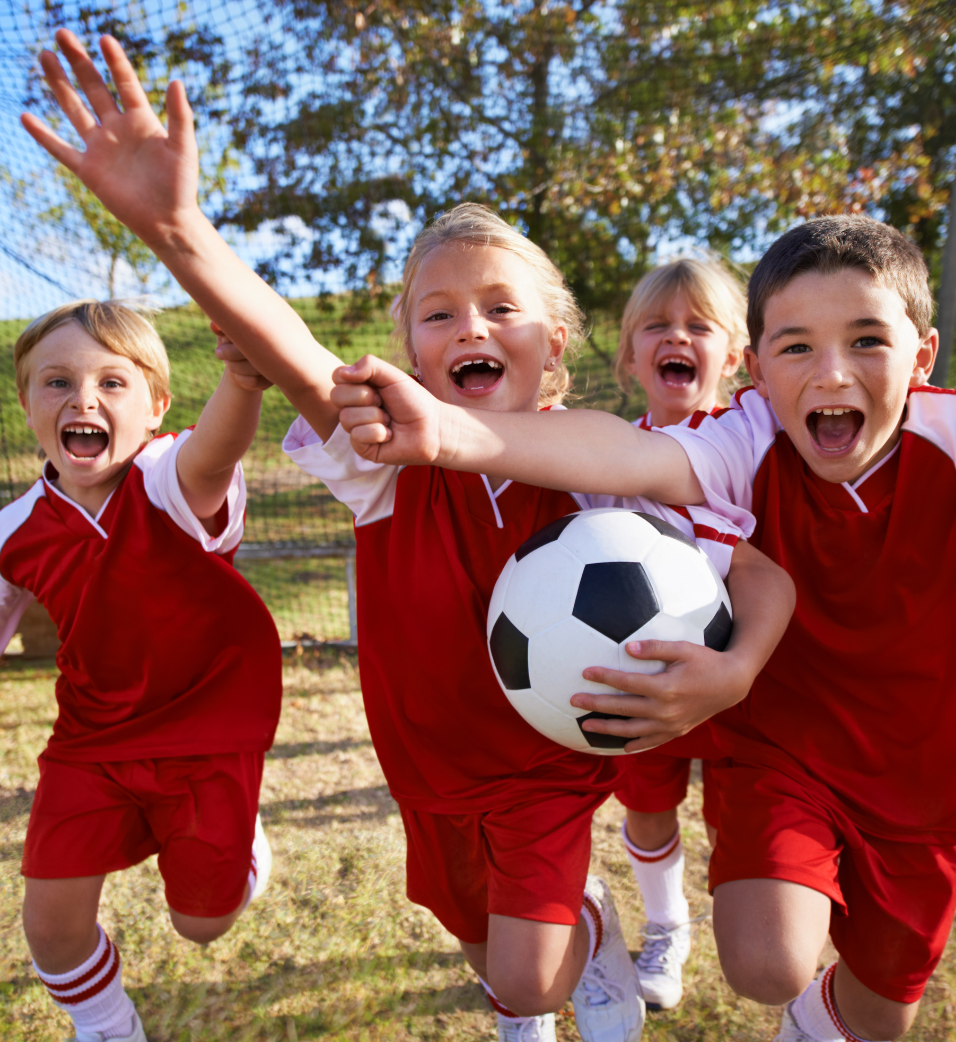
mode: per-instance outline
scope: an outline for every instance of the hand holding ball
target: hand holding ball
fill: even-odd
[[[729,595],[711,562],[691,539],[665,521],[648,514],[613,508],[584,511],[554,521],[526,541],[507,562],[498,580],[488,608],[488,644],[496,676],[511,704],[528,723],[560,745],[598,755],[620,755],[628,739],[582,730],[583,721],[594,716],[570,705],[570,697],[581,691],[609,692],[606,686],[583,680],[582,671],[589,666],[604,666],[630,672],[657,673],[665,667],[663,662],[634,660],[623,648],[629,641],[645,639],[692,642],[722,651],[729,640],[732,626]]]

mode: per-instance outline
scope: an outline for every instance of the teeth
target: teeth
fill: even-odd
[[[494,369],[502,369],[504,365],[491,359],[483,359],[476,359],[466,360],[459,363],[452,368],[451,373],[456,374],[466,366],[481,364],[485,364]]]
[[[64,433],[96,434],[101,434],[105,432],[101,429],[96,427],[73,425],[64,429]]]
[[[690,368],[693,368],[693,363],[685,358],[676,356],[670,356],[660,360],[659,365],[661,366],[674,363],[684,365]]]
[[[832,415],[837,416],[856,411],[850,408],[820,408],[815,410],[816,413],[829,416]]]

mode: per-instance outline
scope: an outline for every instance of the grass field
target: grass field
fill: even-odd
[[[284,709],[277,738],[266,764],[260,807],[276,858],[270,887],[227,936],[202,950],[179,939],[168,924],[155,859],[107,880],[100,919],[122,950],[126,987],[140,1010],[151,1042],[293,1042],[310,1039],[374,1042],[494,1040],[494,1022],[472,973],[463,962],[453,938],[426,912],[403,898],[403,831],[370,742],[352,660],[327,654],[294,660],[286,667]],[[0,1038],[5,1042],[53,1042],[69,1036],[69,1019],[56,1011],[32,973],[19,922],[22,887],[18,866],[37,773],[35,759],[45,744],[55,713],[53,665],[10,662],[0,666]],[[695,928],[695,945],[685,973],[687,994],[679,1011],[651,1014],[643,1037],[650,1042],[770,1042],[780,1014],[735,997],[721,978],[708,921]],[[631,948],[638,947],[642,910],[618,837],[621,809],[612,798],[598,813],[593,830],[593,869],[611,881]],[[914,1042],[939,1042],[956,1037],[956,955],[951,946],[931,983],[919,1018],[908,1038]],[[695,782],[684,808],[682,829],[687,852],[687,887],[693,916],[709,911],[705,883],[708,848],[701,821],[699,783]],[[578,1038],[569,1007],[559,1017],[560,1042]]]

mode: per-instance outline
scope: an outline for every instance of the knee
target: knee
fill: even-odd
[[[759,951],[742,951],[735,946],[725,946],[718,949],[722,971],[731,988],[739,995],[765,1005],[783,1006],[802,993],[814,978],[816,966],[805,965],[791,953],[777,952],[772,955]]]
[[[506,974],[496,974],[489,968],[489,984],[498,1000],[512,1012],[522,1017],[539,1016],[554,1012],[564,1004],[568,996],[563,994],[558,995],[553,981],[547,983],[541,974],[535,973],[533,967],[521,972],[510,972]]]
[[[170,917],[172,924],[179,935],[185,939],[197,944],[209,944],[222,936],[233,926],[234,916],[208,919],[193,917],[181,916],[170,910]]]

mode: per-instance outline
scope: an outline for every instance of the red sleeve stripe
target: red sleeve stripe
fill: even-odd
[[[739,536],[729,533],[722,533],[711,527],[698,524],[694,524],[694,534],[697,539],[706,539],[733,547],[739,542]]]

